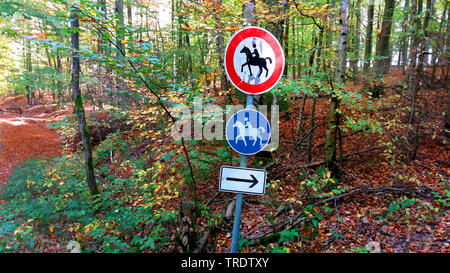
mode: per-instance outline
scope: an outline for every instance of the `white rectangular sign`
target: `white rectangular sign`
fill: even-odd
[[[265,170],[261,169],[244,168],[229,166],[222,166],[220,172],[219,191],[239,193],[254,195],[265,195],[265,189],[267,172]]]

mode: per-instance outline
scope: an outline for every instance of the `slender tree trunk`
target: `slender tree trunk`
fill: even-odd
[[[308,138],[307,157],[307,163],[310,163],[312,159],[312,142],[314,134],[315,120],[315,109],[316,105],[317,97],[314,97],[313,100],[310,118],[310,125],[311,131],[309,134]]]
[[[79,84],[80,74],[79,38],[79,30],[78,7],[72,5],[71,17],[71,26],[72,30],[71,37],[72,49],[73,47],[72,56],[72,97],[74,104],[74,111],[77,117],[78,125],[84,149],[85,168],[87,184],[92,195],[99,194],[94,174],[93,159],[92,155],[90,135],[87,124],[86,124],[84,108]]]
[[[243,6],[242,15],[244,19],[244,27],[249,26],[257,26],[258,22],[256,15],[256,4],[255,0],[244,1]],[[262,95],[255,95],[253,101],[256,107],[261,97],[262,100]]]
[[[358,64],[359,60],[360,40],[360,33],[361,19],[360,12],[361,0],[357,0],[356,2],[355,11],[355,20],[356,20],[355,24],[354,43],[354,55],[355,55],[352,61],[353,79],[354,83],[357,84],[359,79],[358,78]]]
[[[390,36],[392,28],[392,19],[395,6],[395,0],[385,0],[385,5],[382,24],[381,30],[378,36],[376,48],[376,75],[377,79],[381,79],[387,71],[386,68],[390,66],[389,59],[389,46]]]
[[[31,46],[31,42],[28,38],[26,41],[26,56],[25,67],[28,72],[28,77],[29,77],[28,81],[31,81],[31,78],[33,69],[32,65]],[[34,105],[35,103],[35,91],[32,85],[31,84],[27,84],[26,88],[27,92],[27,101],[29,105]]]
[[[301,131],[302,120],[303,122],[304,109],[306,104],[307,94],[304,94],[302,101],[300,113],[299,111],[299,118],[297,124],[295,135],[295,142],[297,143],[299,139],[299,135],[302,130]]]
[[[117,52],[117,56],[119,59],[122,55],[122,51],[124,56],[125,54],[125,47],[123,43],[124,39],[124,16],[123,12],[124,6],[123,0],[116,0],[115,3],[115,15],[118,20],[117,24],[116,37],[117,37],[116,42],[118,48]]]
[[[337,112],[339,108],[340,100],[334,93],[330,100],[330,104],[328,114],[327,126],[325,144],[325,160],[326,166],[330,171],[332,176],[339,178],[340,170],[339,172],[339,167],[336,161],[336,138],[337,128],[339,125],[339,115]],[[339,85],[345,82],[346,55],[347,45],[348,28],[349,6],[349,0],[341,0],[340,5],[340,31],[338,41],[338,57],[335,76],[335,83]]]
[[[434,42],[433,52],[431,64],[433,67],[432,74],[435,75],[436,71],[438,65],[441,61],[439,56],[444,55],[443,52],[445,48],[442,43],[446,41],[445,36],[445,32],[443,35],[442,30],[446,21],[446,14],[449,3],[448,1],[447,1],[441,16],[438,34],[437,38],[433,40]],[[450,25],[448,22],[447,21],[447,25]]]
[[[444,61],[446,61],[446,72],[444,76],[445,78],[445,80],[448,84],[449,78],[448,80],[450,69],[450,61],[447,60],[449,60],[450,52],[450,13],[448,10],[448,6],[447,8],[447,21],[446,28],[447,26],[446,33],[446,38],[445,51],[446,55],[445,56]]]
[[[289,42],[288,44],[289,36],[289,19],[286,14],[289,7],[289,0],[283,0],[283,5],[282,12],[284,17],[285,17],[282,22],[283,24],[283,34],[282,41],[283,41],[282,45],[284,48],[284,53],[286,61],[285,60],[285,65],[283,73],[283,74],[286,78],[288,74],[289,53]]]
[[[128,25],[131,27],[133,27],[133,22],[132,7],[131,2],[132,1],[128,2],[127,7],[127,17]]]
[[[446,36],[444,36],[445,41],[446,39],[445,54],[447,55],[441,54],[444,55],[443,61],[446,61],[446,64],[444,63],[441,69],[441,73],[443,74],[444,80],[444,84],[447,90],[446,110],[445,111],[445,123],[444,121],[447,136],[450,137],[450,81],[449,77],[450,65],[449,59],[448,59],[450,55],[450,13],[448,9],[448,1],[446,7],[447,13],[446,32]],[[446,68],[445,71],[445,75],[444,72],[444,68]]]
[[[404,147],[403,147],[407,152],[406,157],[408,161],[410,158],[410,151],[409,136],[412,129],[414,123],[415,105],[416,96],[417,90],[417,72],[416,68],[417,58],[417,52],[419,45],[419,38],[420,20],[418,16],[419,13],[418,8],[418,0],[412,0],[411,16],[413,23],[414,28],[411,32],[411,38],[412,42],[411,47],[411,57],[408,74],[408,95],[411,101],[411,105],[409,113],[409,117],[407,133],[405,138]],[[421,5],[421,0],[419,0],[419,5]]]
[[[314,135],[315,127],[315,111],[316,107],[317,97],[314,97],[313,100],[312,108],[310,118],[310,131],[308,139],[307,156],[307,163],[310,163],[312,159],[312,143]],[[315,73],[319,72],[321,62],[322,52],[323,40],[324,32],[323,28],[321,29],[320,30],[318,40],[316,44],[317,50],[317,55],[315,63],[315,66],[311,65],[311,67],[315,67],[314,72]],[[317,87],[315,88],[318,95],[319,91]]]
[[[331,0],[331,10],[328,21],[328,28],[326,34],[326,48],[330,48],[332,43],[333,35],[333,30],[335,14],[335,10],[336,0]],[[329,0],[327,0],[327,5],[329,2]]]
[[[430,35],[427,30],[431,14],[431,0],[427,0],[426,4],[425,17],[423,23],[423,29],[424,37],[422,37],[421,42],[421,46],[419,56],[418,68],[417,69],[419,74],[422,73],[423,68],[426,64],[427,55],[425,54],[426,52],[427,47],[429,43],[428,38],[429,40],[429,35]]]
[[[223,68],[224,60],[224,41],[223,32],[221,29],[221,23],[219,18],[217,12],[222,6],[222,0],[211,0],[212,6],[212,12],[213,18],[215,22],[216,34],[216,45],[218,53],[218,68],[220,72],[220,77],[221,89],[223,92],[227,92],[229,88],[229,83],[228,85],[227,77]],[[225,99],[225,104],[228,105],[232,103],[231,94],[226,94]]]
[[[296,80],[297,76],[298,66],[297,61],[298,63],[297,54],[297,50],[299,39],[299,34],[296,17],[295,17],[291,20],[293,20],[292,28],[294,39],[295,39],[294,44],[292,48],[291,57],[293,61],[292,66],[292,75],[293,80]]]
[[[401,43],[401,66],[405,68],[408,64],[408,53],[409,39],[409,35],[407,35],[409,20],[409,0],[405,0],[405,4],[403,12],[404,12],[404,17],[402,25],[402,33],[401,37],[404,37]]]
[[[63,106],[63,83],[61,78],[62,76],[62,62],[60,53],[58,51],[57,56],[57,68],[59,76],[58,78],[57,87],[58,102],[59,108],[62,108]]]
[[[365,74],[367,74],[369,70],[370,66],[370,60],[372,52],[372,46],[373,28],[374,8],[375,4],[375,0],[369,0],[369,4],[367,18],[367,25],[365,46],[364,65],[363,70]]]
[[[183,30],[181,29],[184,19],[182,15],[178,13],[178,10],[179,6],[183,4],[183,0],[178,0],[180,1],[175,1],[176,8],[178,17],[177,15],[178,25],[177,23],[178,31],[177,29],[178,37],[177,41],[178,43],[178,51],[184,50],[183,49]],[[181,81],[185,79],[186,79],[186,74],[184,64],[184,59],[182,55],[178,52],[177,55],[177,63],[176,65],[179,78],[177,79]]]

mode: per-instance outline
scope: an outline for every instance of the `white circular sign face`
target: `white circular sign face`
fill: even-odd
[[[275,54],[270,45],[263,39],[256,37],[248,37],[239,43],[233,57],[235,70],[240,79],[246,83],[255,85],[264,83],[271,77],[274,71],[275,63]]]

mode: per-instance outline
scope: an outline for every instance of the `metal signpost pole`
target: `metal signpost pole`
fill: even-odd
[[[231,83],[240,91],[247,94],[246,109],[238,111],[231,116],[227,123],[225,131],[227,141],[233,150],[241,154],[240,167],[226,166],[221,166],[219,186],[220,191],[236,193],[235,213],[234,218],[230,253],[238,253],[239,236],[242,208],[243,194],[258,195],[264,195],[266,182],[267,172],[262,169],[247,168],[247,155],[253,155],[263,150],[269,142],[271,134],[270,124],[265,115],[255,109],[253,96],[262,94],[273,88],[282,77],[285,61],[283,51],[279,42],[272,34],[263,28],[255,27],[245,27],[234,34],[229,41],[225,49],[224,64],[227,76]],[[251,66],[259,66],[259,75],[253,74]]]
[[[232,236],[231,249],[230,253],[237,253],[238,251],[239,234],[241,218],[242,208],[242,197],[243,199],[242,193],[238,193],[236,196],[235,212],[233,226]],[[250,109],[253,108],[253,96],[248,94],[246,104],[246,109]],[[241,153],[240,163],[240,167],[246,168],[247,159],[247,156],[242,154]]]

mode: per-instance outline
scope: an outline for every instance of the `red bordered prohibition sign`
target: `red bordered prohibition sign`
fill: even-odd
[[[268,31],[262,28],[256,27],[247,27],[240,30],[233,35],[227,45],[224,58],[225,68],[226,73],[229,79],[237,89],[247,94],[254,95],[265,93],[274,87],[282,77],[285,59],[281,46],[277,39]],[[260,60],[258,63],[256,60]]]

